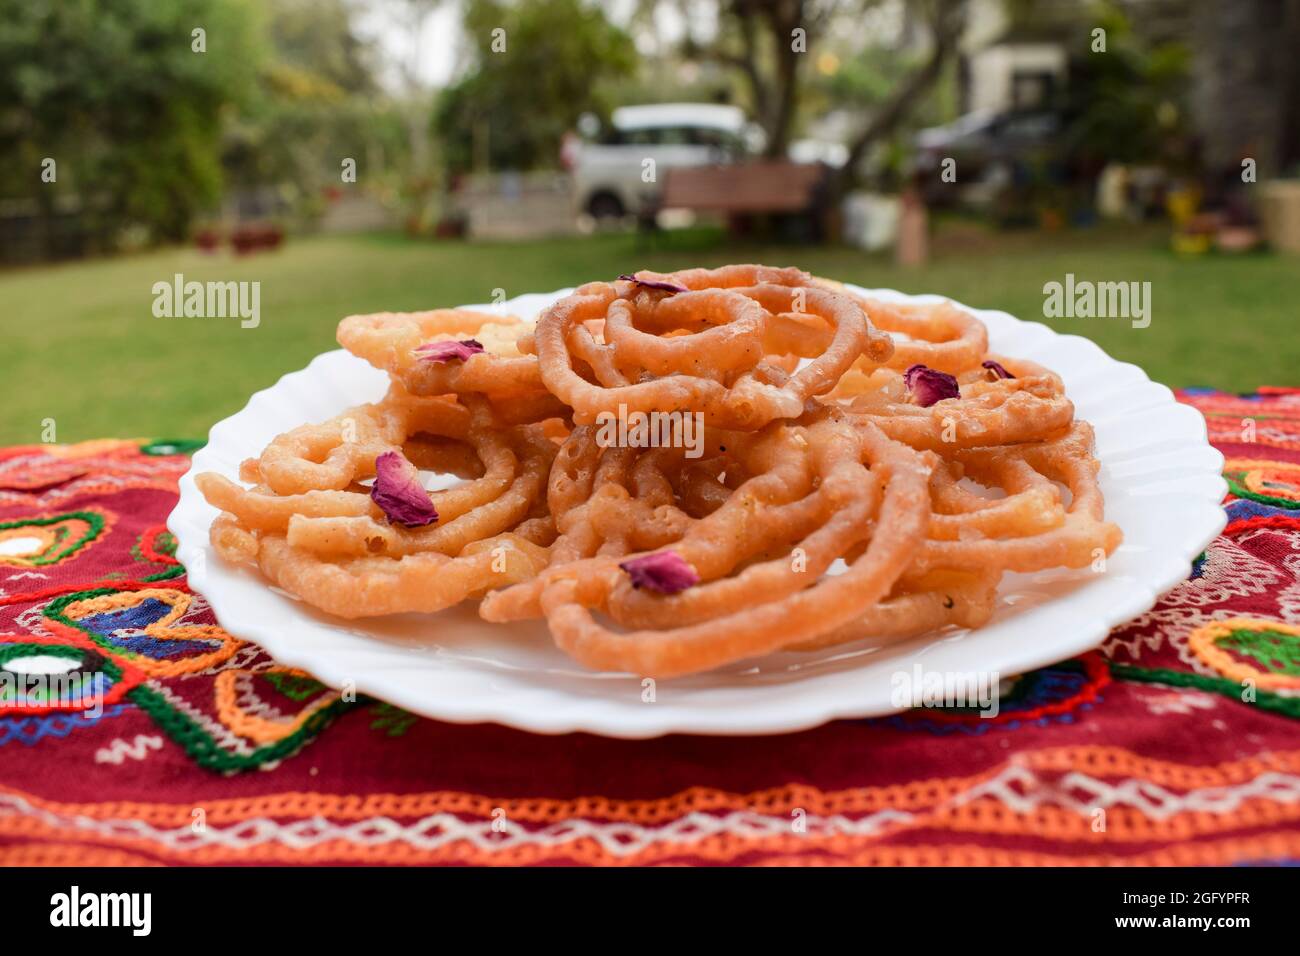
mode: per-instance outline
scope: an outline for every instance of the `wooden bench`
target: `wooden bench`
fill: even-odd
[[[656,199],[643,210],[640,219],[643,229],[654,230],[659,211],[669,209],[687,209],[698,212],[720,213],[726,216],[732,232],[744,232],[753,216],[798,217],[819,228],[828,169],[820,164],[803,164],[780,160],[763,160],[738,164],[679,168],[666,171],[662,189]]]

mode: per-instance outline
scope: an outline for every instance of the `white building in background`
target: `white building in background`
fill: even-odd
[[[1062,44],[1009,42],[995,44],[965,55],[963,59],[963,107],[965,112],[1003,112],[1041,108],[1050,105],[1065,83],[1068,69],[1068,56]]]
[[[1036,36],[1015,31],[1006,12],[1005,0],[972,0],[965,34],[962,40],[959,73],[962,113],[1000,113],[1044,108],[1052,104],[1065,85],[1069,69],[1069,50],[1056,36]]]

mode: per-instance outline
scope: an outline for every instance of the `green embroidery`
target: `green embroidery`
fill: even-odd
[[[155,456],[165,456],[179,454],[190,454],[206,445],[206,440],[182,439],[157,439],[140,446],[140,450],[143,454]]]
[[[103,635],[78,621],[70,618],[62,613],[68,606],[79,601],[106,595],[121,593],[119,589],[111,587],[104,587],[68,594],[51,601],[42,612],[42,616],[81,631],[97,646],[131,660],[140,656],[116,646]]]
[[[171,579],[185,574],[185,568],[179,564],[168,568],[160,572],[146,576],[140,579],[143,582],[157,582]]]
[[[1178,687],[1190,687],[1219,694],[1243,703],[1242,697],[1243,685],[1239,682],[1224,678],[1209,677],[1201,674],[1165,669],[1148,669],[1111,661],[1110,670],[1116,678],[1148,683],[1155,683]],[[1266,691],[1256,691],[1256,699],[1252,704],[1262,709],[1276,712],[1294,718],[1300,718],[1300,697],[1286,697]]]
[[[177,549],[177,541],[170,531],[164,530],[156,536],[154,542],[155,550],[160,554],[174,557]]]
[[[87,654],[92,653],[86,649],[74,646],[30,643],[0,644],[0,668],[6,667],[11,660],[32,656],[47,656],[62,657],[84,662]],[[77,673],[77,691],[83,691],[88,686],[96,690],[96,673],[103,673],[111,683],[118,683],[123,677],[122,668],[105,655],[95,655],[99,671],[90,674]],[[26,703],[50,704],[61,702],[57,695],[47,695],[42,691],[35,697],[24,698]],[[15,700],[14,689],[0,685],[0,702],[8,704]],[[52,683],[51,691],[59,685]]]
[[[16,681],[0,681],[0,702],[7,705],[15,703],[49,705],[63,702],[58,692],[65,688],[74,694],[83,694],[88,686],[94,692],[96,683],[96,673],[86,673],[78,669],[66,674],[53,675],[54,679],[32,689],[26,689],[20,696]],[[6,669],[10,661],[33,656],[48,656],[65,658],[81,662],[85,660],[86,650],[77,647],[31,643],[0,644],[0,669]],[[106,666],[103,670],[111,678]],[[118,677],[122,673],[115,668]]]
[[[1291,676],[1300,676],[1300,639],[1293,635],[1267,629],[1256,630],[1236,629],[1226,636],[1218,639],[1216,643],[1220,646],[1252,659],[1268,671],[1277,672]]]
[[[175,556],[177,545],[176,541],[169,531],[162,531],[156,535],[153,542],[155,551],[159,554],[171,557]],[[146,556],[143,551],[144,538],[142,534],[131,546],[130,553],[135,560],[144,563],[156,563],[154,559]]]
[[[339,699],[315,712],[295,731],[279,741],[258,748],[245,755],[233,754],[223,750],[210,733],[184,713],[176,709],[159,693],[147,684],[142,684],[127,693],[126,697],[147,712],[153,720],[199,764],[208,769],[228,773],[257,768],[268,762],[287,757],[313,738],[338,715],[352,706],[349,702]],[[98,588],[62,596],[49,603],[43,611],[44,616],[76,628],[98,643],[98,634],[61,613],[71,604],[86,599],[119,592],[113,588]],[[115,680],[120,678],[122,671],[107,658],[103,670]],[[169,576],[183,572],[183,567],[169,569]]]
[[[14,521],[0,522],[0,531],[16,529],[24,527],[57,525],[70,519],[80,519],[88,525],[87,530],[77,540],[61,550],[59,548],[69,536],[69,529],[65,527],[55,529],[55,541],[40,557],[30,560],[33,566],[43,566],[55,564],[67,557],[98,537],[103,531],[105,524],[104,516],[94,511],[77,511],[43,518],[26,518]]]
[[[172,707],[164,697],[146,684],[133,689],[127,696],[142,709],[201,766],[214,771],[229,773],[258,768],[265,763],[290,756],[312,739],[338,715],[352,705],[340,699],[313,713],[300,728],[279,741],[259,747],[245,755],[233,754],[222,749],[212,735],[184,713]]]
[[[1294,509],[1300,508],[1300,502],[1293,499],[1283,498],[1262,494],[1251,490],[1242,485],[1233,475],[1225,473],[1224,477],[1227,482],[1232,493],[1238,497],[1253,500],[1283,508]]]
[[[369,724],[371,729],[385,731],[388,737],[401,737],[416,722],[418,718],[406,711],[384,702],[379,702],[370,711],[377,718]]]
[[[279,692],[290,699],[300,703],[324,690],[325,686],[314,678],[277,672],[271,672],[263,675],[266,680],[277,688]]]
[[[42,616],[76,628],[91,637],[97,636],[91,629],[63,615],[62,611],[70,605],[79,601],[109,594],[118,593],[118,589],[107,587],[86,590],[63,595],[50,602],[42,612]]]

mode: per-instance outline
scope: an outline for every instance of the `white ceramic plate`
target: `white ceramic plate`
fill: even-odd
[[[891,676],[901,670],[1016,674],[1079,654],[1100,644],[1112,627],[1150,609],[1160,594],[1188,576],[1190,563],[1224,526],[1222,456],[1208,444],[1203,418],[1133,365],[1116,362],[1092,342],[999,312],[969,309],[988,326],[991,351],[1036,360],[1061,374],[1079,416],[1094,424],[1108,518],[1120,524],[1126,539],[1102,573],[1058,571],[1004,577],[994,620],[977,631],[954,630],[878,648],[869,640],[813,653],[782,653],[701,675],[659,682],[652,702],[644,702],[641,681],[634,676],[588,672],[554,647],[543,624],[488,625],[468,605],[447,612],[351,622],[332,618],[269,586],[254,572],[230,567],[213,553],[207,531],[216,512],[198,493],[192,476],[209,469],[236,479],[239,461],[257,454],[276,434],[382,396],[386,375],[341,350],[328,352],[251,398],[245,409],[217,424],[180,483],[180,500],[168,522],[193,587],[206,596],[223,627],[236,636],[258,643],[284,664],[301,667],[333,687],[350,686],[427,717],[456,722],[497,722],[541,734],[585,731],[613,737],[646,738],[674,732],[737,735],[796,731],[838,718],[891,714]],[[496,306],[471,306],[531,318],[570,289],[548,295],[525,295]],[[869,294],[893,301],[940,301],[876,289]]]

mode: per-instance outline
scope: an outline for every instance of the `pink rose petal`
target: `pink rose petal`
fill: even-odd
[[[634,274],[623,274],[618,277],[620,280],[629,281],[646,288],[673,293],[679,293],[690,291],[687,287],[665,281],[644,279],[639,278]]]
[[[699,583],[700,579],[695,569],[674,551],[663,551],[639,557],[620,563],[619,567],[628,573],[634,588],[643,588],[663,594],[675,594]]]
[[[982,362],[982,367],[992,372],[995,379],[1011,379],[1016,378],[1006,368],[999,363],[993,360],[986,360]]]
[[[907,389],[911,394],[915,403],[923,407],[928,407],[939,401],[959,397],[960,393],[958,382],[952,375],[930,368],[922,364],[916,364],[909,367],[904,374],[904,382]]]
[[[431,524],[438,520],[438,515],[429,494],[420,483],[418,470],[398,452],[390,451],[376,457],[376,475],[371,491],[372,500],[377,504],[391,522],[401,524],[407,527],[419,527]]]
[[[414,350],[420,354],[421,359],[440,363],[455,360],[465,360],[476,354],[484,352],[484,347],[476,339],[456,341],[441,341],[422,344]]]

